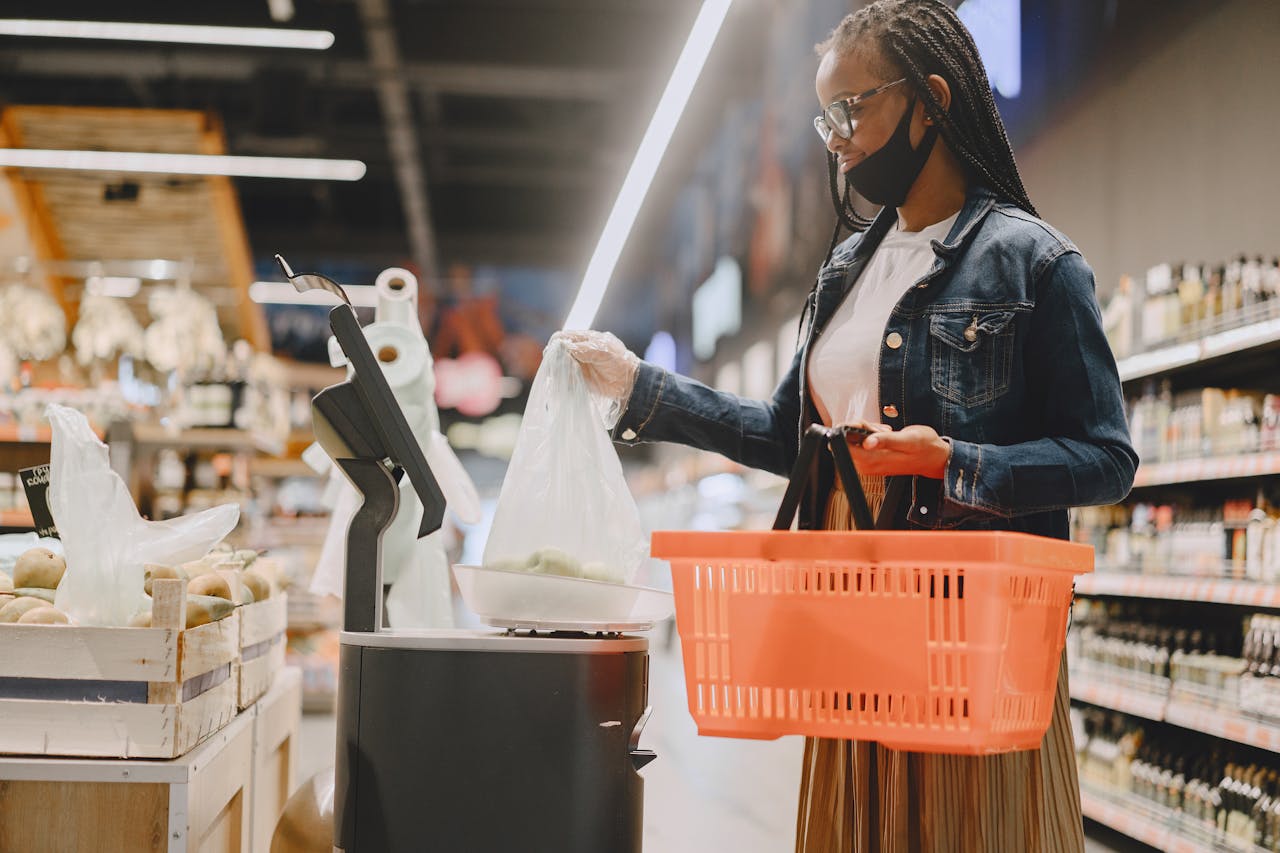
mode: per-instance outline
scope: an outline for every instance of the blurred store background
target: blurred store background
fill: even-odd
[[[63,401],[89,414],[146,515],[160,519],[232,500],[244,507],[243,538],[279,558],[291,574],[290,659],[303,666],[308,708],[328,710],[334,690],[335,603],[305,592],[327,525],[323,480],[300,457],[312,438],[309,396],[343,375],[329,363],[325,309],[289,293],[272,255],[345,284],[370,286],[385,267],[404,267],[420,280],[419,318],[435,359],[441,426],[492,511],[543,345],[564,321],[612,205],[701,4],[688,0],[255,0],[213,4],[7,0],[0,9],[0,154],[70,151],[275,158],[258,177],[80,162],[52,169],[13,165],[0,175],[0,533],[30,530],[35,523],[16,471],[49,458],[45,404]],[[1145,786],[1104,768],[1142,766],[1219,786],[1231,765],[1279,804],[1280,724],[1237,696],[1242,680],[1280,677],[1274,632],[1264,654],[1258,630],[1280,603],[1280,183],[1280,4],[1272,0],[964,0],[955,4],[977,38],[1030,195],[1044,217],[1071,237],[1092,265],[1145,461],[1134,496],[1122,507],[1079,514],[1080,536],[1098,546],[1100,564],[1072,646],[1081,692],[1077,721],[1091,830],[1119,848],[1129,843],[1103,825],[1167,849],[1214,849],[1211,830],[1183,825],[1169,782]],[[630,234],[595,322],[646,358],[743,396],[766,397],[794,352],[800,308],[825,251],[833,219],[823,150],[813,135],[815,45],[857,1],[737,0],[729,11]],[[651,790],[650,815],[720,800],[724,828],[758,817],[728,850],[787,850],[795,745],[697,744],[687,721],[673,723],[671,770]],[[770,526],[782,481],[679,447],[642,447],[622,453],[632,489],[650,528],[758,529]],[[1171,653],[1224,669],[1210,693],[1180,700]],[[258,45],[208,44],[211,26],[331,33],[331,37],[271,35]],[[476,561],[487,526],[453,525],[452,557]],[[1200,769],[1178,742],[1186,728],[1200,728],[1219,764]],[[749,772],[774,779],[753,796],[722,795],[717,782]],[[189,25],[156,39],[139,24]],[[86,32],[81,25],[111,19],[124,31]],[[676,718],[682,697],[673,688],[662,710]],[[1248,842],[1280,850],[1280,831]],[[1215,728],[1193,714],[1241,721]],[[669,584],[656,564],[647,581]]]

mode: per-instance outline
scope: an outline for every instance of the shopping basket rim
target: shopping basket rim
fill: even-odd
[[[937,564],[998,565],[1083,574],[1094,571],[1094,548],[1089,545],[1012,531],[654,531],[651,538],[651,556],[662,560],[767,561],[805,561],[875,563],[906,565]]]

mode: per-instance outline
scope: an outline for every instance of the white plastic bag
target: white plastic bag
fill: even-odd
[[[482,563],[490,568],[554,573],[631,584],[649,551],[636,504],[628,488],[620,462],[578,366],[563,343],[554,339],[544,351],[544,358],[536,376],[497,507]]]
[[[451,573],[444,543],[444,530],[439,530],[416,542],[413,551],[399,568],[398,577],[391,585],[386,598],[387,622],[391,628],[450,628],[454,625],[452,605]]]
[[[240,507],[229,503],[195,514],[159,522],[142,519],[123,480],[109,466],[107,447],[94,434],[85,417],[76,410],[51,404],[46,412],[52,428],[49,506],[65,550],[67,569],[56,593],[56,606],[82,625],[123,626],[145,603],[143,565],[149,563],[174,565],[203,557],[236,526]]]

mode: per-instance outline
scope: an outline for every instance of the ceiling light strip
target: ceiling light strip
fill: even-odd
[[[290,283],[259,281],[251,284],[249,294],[252,301],[261,304],[308,304],[332,307],[335,303],[335,295],[322,290],[299,292]],[[354,307],[376,307],[378,298],[375,285],[344,285],[344,290]]]
[[[68,20],[0,19],[0,35],[27,37],[47,37],[215,45],[323,50],[334,44],[334,34],[328,31],[281,28],[263,28]]]
[[[684,108],[723,23],[732,0],[705,0],[628,172],[588,266],[578,293],[565,324],[565,329],[587,329],[592,325],[631,229]]]
[[[0,148],[0,167],[38,168],[103,172],[209,175],[290,179],[355,181],[361,179],[367,170],[365,164],[357,160],[263,157],[100,151]]]

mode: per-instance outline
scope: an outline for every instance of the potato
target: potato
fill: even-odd
[[[55,590],[36,587],[25,587],[14,590],[15,596],[24,596],[38,598],[52,605],[55,599]]]
[[[141,610],[134,614],[130,619],[128,623],[128,627],[152,627],[152,610]]]
[[[48,607],[50,603],[39,598],[29,597],[18,597],[0,609],[0,623],[16,623],[21,616],[27,612],[38,607]]]
[[[247,570],[241,575],[241,580],[243,587],[252,594],[254,601],[262,601],[269,597],[271,593],[270,583],[261,575],[251,570]]]
[[[560,549],[548,547],[537,551],[528,559],[527,570],[534,573],[549,574],[568,577],[582,577],[582,567],[578,560]]]
[[[0,594],[11,594],[14,589],[14,584],[12,579],[7,575],[1,572],[0,573]]]
[[[583,565],[582,570],[582,577],[586,579],[612,583],[617,575],[611,566],[602,562],[588,562]]]
[[[227,580],[216,574],[205,574],[194,578],[189,582],[187,587],[189,595],[214,596],[224,599],[230,602],[234,602],[230,585]]]
[[[212,555],[207,557],[181,564],[180,568],[186,573],[189,578],[194,578],[214,571],[216,563],[222,558],[213,559]]]
[[[184,570],[179,566],[168,566],[156,564],[147,564],[144,568],[144,590],[147,595],[152,595],[152,579],[176,579],[181,580],[185,583],[190,580]]]
[[[250,549],[242,549],[234,552],[231,558],[232,559],[243,563],[245,568],[249,568],[258,557],[260,552]]]
[[[29,610],[18,619],[18,624],[46,624],[50,625],[63,624],[69,624],[69,618],[63,613],[50,605]]]
[[[33,587],[56,589],[64,574],[66,567],[64,558],[45,548],[34,548],[26,551],[18,558],[14,568],[13,583],[15,588]]]
[[[187,601],[187,609],[186,628],[192,628],[221,619],[233,613],[235,609],[234,603],[221,597],[196,594],[188,594]]]

